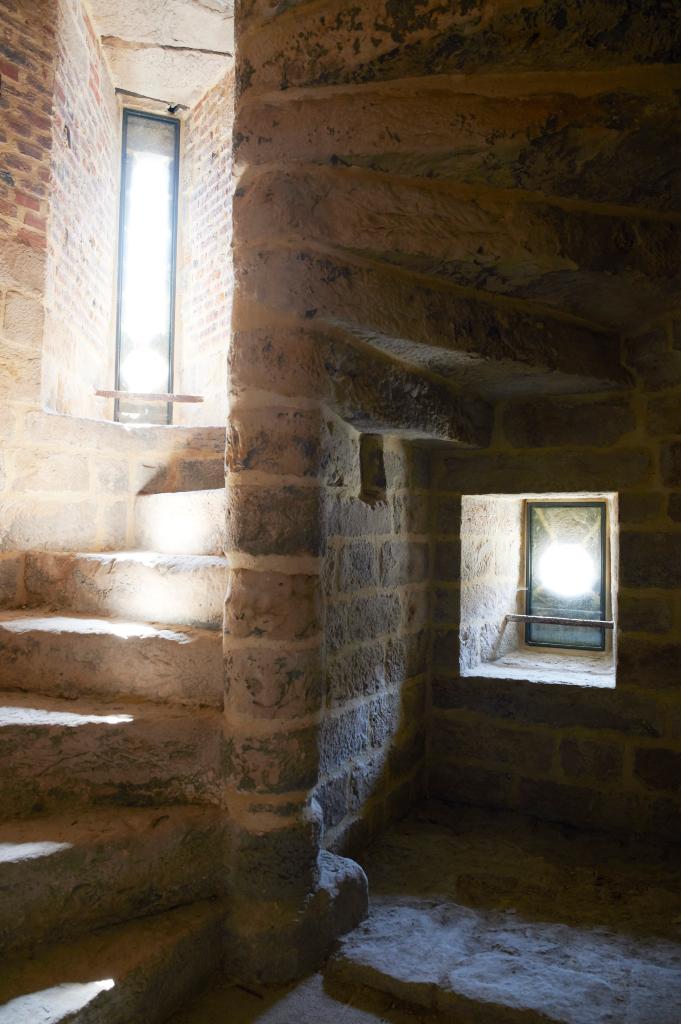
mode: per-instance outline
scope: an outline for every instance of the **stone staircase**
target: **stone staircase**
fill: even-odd
[[[203,489],[142,494],[135,501],[136,549],[118,552],[27,552],[25,562],[26,607],[0,613],[0,949],[3,959],[0,995],[0,1024],[56,1024],[62,1022],[121,1024],[164,1021],[188,992],[218,966],[221,950],[228,829],[220,809],[220,744],[222,728],[222,623],[226,576],[224,549],[224,493],[210,481]]]

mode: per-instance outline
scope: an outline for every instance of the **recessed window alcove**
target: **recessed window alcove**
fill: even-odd
[[[462,676],[490,677],[582,686],[614,687],[616,667],[617,544],[617,495],[610,493],[464,495],[462,499],[460,669]]]

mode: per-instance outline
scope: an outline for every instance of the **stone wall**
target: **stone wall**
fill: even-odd
[[[346,450],[347,471],[332,480],[327,490],[328,514],[326,561],[324,572],[326,604],[326,706],[321,735],[321,778],[317,791],[326,827],[325,843],[332,848],[355,855],[389,822],[396,819],[424,792],[426,695],[428,679],[430,630],[428,455],[425,451],[386,436],[359,435],[336,419],[330,421],[337,447]]]
[[[234,74],[230,72],[210,90],[190,113],[183,126],[182,183],[183,195],[178,299],[180,316],[176,354],[176,392],[204,396],[203,404],[174,406],[174,422],[182,424],[225,424],[227,415],[226,344],[230,328],[233,279],[231,252],[231,168],[234,91]]]
[[[449,801],[510,809],[579,826],[637,830],[680,839],[681,679],[681,442],[681,337],[678,321],[665,320],[655,329],[625,343],[623,357],[633,376],[634,388],[612,396],[507,401],[498,405],[496,442],[486,451],[474,454],[435,452],[432,459],[434,515],[434,627],[431,792]],[[596,492],[604,488],[618,493],[620,565],[617,675],[614,690],[459,675],[459,552],[461,494],[572,491]]]
[[[47,409],[76,416],[107,417],[112,413],[111,402],[94,396],[94,390],[114,386],[115,323],[115,271],[119,207],[118,192],[120,161],[120,109],[98,39],[80,0],[61,0],[57,6],[57,44],[54,103],[52,124],[50,213],[48,227],[45,333],[43,355],[43,402]]]

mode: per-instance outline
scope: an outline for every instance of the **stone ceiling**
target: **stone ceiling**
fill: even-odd
[[[220,78],[233,62],[234,46],[233,0],[88,0],[96,30],[100,34],[116,87],[173,104],[194,105],[211,85]]]

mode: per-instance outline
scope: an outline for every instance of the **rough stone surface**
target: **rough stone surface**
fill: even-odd
[[[678,935],[675,850],[649,847],[633,841],[618,843],[602,835],[565,835],[561,830],[511,815],[495,815],[477,811],[450,812],[431,804],[373,846],[365,862],[373,889],[369,920],[345,940],[326,972],[333,992],[365,985],[412,1007],[472,1021],[558,1020],[578,1024],[621,1019],[672,1024],[677,1018],[681,955]]]
[[[0,682],[4,690],[17,689],[61,697],[98,696],[108,700],[121,697],[136,696],[154,702],[176,702],[188,705],[222,706],[222,676],[221,637],[214,631],[187,629],[165,629],[139,622],[52,614],[39,611],[0,614]]]
[[[200,902],[191,907],[177,909],[138,921],[101,930],[76,941],[45,949],[32,959],[5,960],[0,992],[0,1021],[4,1024],[44,1024],[72,1016],[81,1024],[109,1024],[114,1021],[146,1020],[155,1024],[161,1024],[185,997],[218,966],[223,909],[216,903]],[[115,984],[100,984],[114,979]]]
[[[219,719],[213,711],[164,708],[141,704],[69,702],[46,697],[19,696],[3,693],[0,732],[2,775],[0,786],[2,820],[48,811],[55,814],[61,809],[96,802],[123,805],[152,805],[160,803],[217,803],[219,799]]]
[[[4,893],[0,924],[0,946],[6,951],[16,947],[52,942],[141,915],[159,912],[213,896],[223,890],[225,882],[222,864],[226,848],[225,826],[214,810],[172,807],[164,808],[73,812],[62,817],[29,819],[3,825],[3,841],[0,847],[0,887]]]

